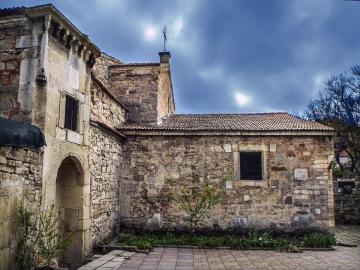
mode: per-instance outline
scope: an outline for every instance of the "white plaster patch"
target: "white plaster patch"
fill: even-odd
[[[270,152],[276,152],[276,144],[274,143],[270,143]]]
[[[244,201],[246,202],[250,200],[250,196],[248,195],[244,195]]]
[[[307,200],[308,199],[308,195],[294,195],[294,199]]]
[[[232,150],[231,145],[232,144],[224,144],[224,146],[223,147],[225,152],[231,152],[231,148]]]
[[[294,176],[295,180],[301,181],[305,181],[308,180],[308,169],[306,168],[295,168],[294,171]]]
[[[226,181],[226,189],[232,189],[233,187],[233,182],[231,181]]]

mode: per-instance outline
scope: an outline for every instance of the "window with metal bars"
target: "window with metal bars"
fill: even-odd
[[[65,110],[65,120],[64,127],[67,129],[74,130],[72,131],[77,131],[78,117],[78,109],[79,105],[77,100],[67,95],[66,97]]]
[[[263,180],[262,152],[257,152],[253,151],[249,152],[247,151],[243,151],[245,152],[240,152],[240,179],[243,180]]]

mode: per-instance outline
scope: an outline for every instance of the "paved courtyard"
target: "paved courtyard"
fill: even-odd
[[[282,253],[274,251],[250,250],[245,251],[235,250],[209,249],[173,248],[156,248],[151,252],[147,254],[121,251],[113,251],[106,255],[101,257],[87,265],[80,268],[82,270],[123,270],[206,270],[218,270],[222,269],[226,270],[231,269],[237,270],[244,269],[288,269],[341,270],[360,269],[360,247],[356,248],[337,246],[335,251],[305,251],[302,253]],[[338,238],[349,243],[360,243],[360,226],[340,227],[337,233]]]

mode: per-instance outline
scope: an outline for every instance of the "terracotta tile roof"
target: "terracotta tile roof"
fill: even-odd
[[[158,125],[147,126],[143,125],[126,124],[117,128],[120,130],[147,130],[180,131],[227,131],[231,132],[244,131],[333,131],[333,129],[329,127],[313,121],[305,120],[290,114],[283,112],[278,113],[232,114],[172,114],[162,123]]]

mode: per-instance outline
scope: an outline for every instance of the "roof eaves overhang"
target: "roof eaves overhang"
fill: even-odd
[[[54,5],[50,4],[45,4],[47,5],[42,5],[30,7],[26,8],[25,11],[26,15],[32,18],[36,18],[41,17],[47,15],[51,15],[51,19],[58,23],[62,24],[65,27],[78,36],[79,40],[86,44],[89,49],[94,53],[95,57],[99,57],[101,55],[101,51],[100,50],[95,44],[91,42],[87,35],[83,33],[64,16]]]
[[[120,129],[116,129],[121,132],[125,135],[136,136],[335,136],[335,132],[333,131],[306,130],[292,131],[288,131],[284,130],[284,131],[279,130],[273,131],[187,131],[165,130],[129,130],[118,128]]]

